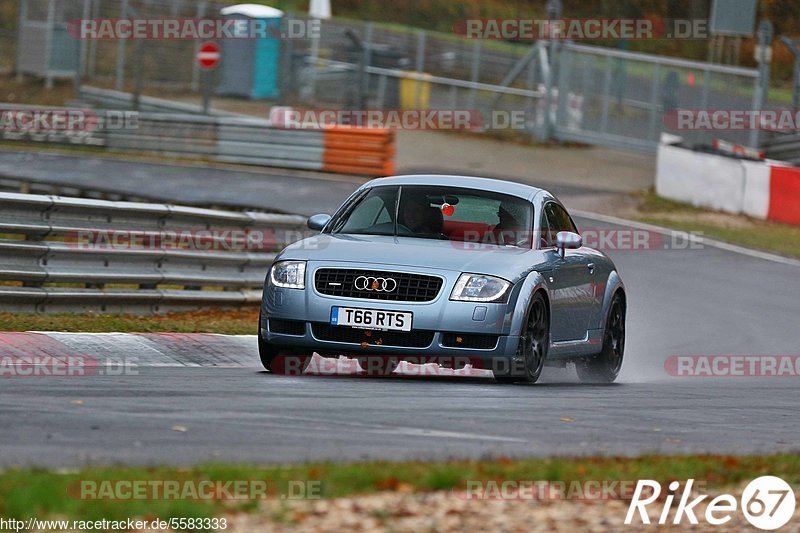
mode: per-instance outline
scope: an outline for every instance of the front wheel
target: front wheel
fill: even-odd
[[[576,370],[580,381],[587,383],[611,383],[615,381],[621,369],[624,354],[625,336],[625,305],[622,297],[618,292],[613,298],[607,319],[602,350],[600,354],[576,363]]]
[[[534,384],[540,378],[549,347],[549,317],[545,300],[541,293],[536,293],[530,306],[522,331],[517,354],[524,360],[524,377],[506,376],[495,376],[496,380],[502,383],[507,383],[524,380]]]
[[[268,371],[281,375],[301,375],[308,365],[310,361],[311,357],[302,355],[294,355],[290,352],[280,347],[270,343],[262,337],[261,328],[262,320],[259,316],[258,345],[258,350],[262,366]]]

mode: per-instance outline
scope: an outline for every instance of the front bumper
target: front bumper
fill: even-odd
[[[268,284],[263,291],[261,337],[270,343],[295,350],[332,354],[359,355],[379,355],[413,361],[415,357],[424,358],[468,358],[471,365],[486,368],[496,368],[498,359],[507,360],[516,354],[520,335],[510,330],[517,293],[513,289],[508,303],[486,303],[450,301],[449,296],[460,273],[420,268],[407,268],[382,265],[381,268],[395,272],[405,272],[441,276],[444,280],[442,288],[434,301],[415,303],[331,296],[317,292],[313,279],[318,268],[365,268],[366,265],[308,262],[306,288],[302,290],[277,288]],[[329,326],[331,311],[333,306],[412,312],[413,316],[411,333],[354,330],[343,326]],[[286,324],[292,325],[288,334]]]

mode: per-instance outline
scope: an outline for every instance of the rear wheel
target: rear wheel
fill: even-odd
[[[616,380],[622,365],[625,341],[625,304],[622,296],[618,292],[613,298],[607,319],[602,350],[600,354],[576,363],[576,369],[579,379],[586,383],[611,383]]]
[[[524,376],[495,376],[496,380],[502,383],[509,383],[524,380],[534,384],[541,375],[549,345],[549,319],[545,299],[541,293],[536,293],[530,306],[527,318],[522,330],[517,355],[524,363]]]

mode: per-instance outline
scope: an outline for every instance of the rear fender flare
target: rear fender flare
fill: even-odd
[[[615,269],[609,275],[606,284],[600,316],[597,319],[597,325],[596,329],[605,329],[607,319],[613,297],[619,289],[625,292],[625,287],[619,275]]]

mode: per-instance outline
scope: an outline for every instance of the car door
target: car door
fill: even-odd
[[[594,268],[589,255],[580,249],[574,250],[566,250],[563,259],[556,247],[556,234],[561,231],[569,231],[577,233],[577,229],[565,209],[556,202],[547,202],[544,207],[542,215],[542,232],[541,246],[546,252],[548,261],[553,267],[551,271],[545,275],[550,291],[552,313],[551,326],[551,341],[558,342],[581,340],[585,338],[593,312],[594,276]]]

